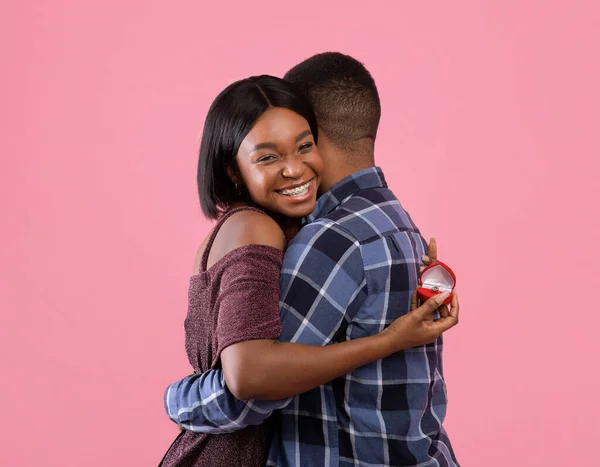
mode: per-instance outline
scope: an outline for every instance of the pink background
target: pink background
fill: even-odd
[[[598,56],[600,5],[597,1],[499,1],[411,2],[398,1],[212,2],[32,0],[0,4],[1,98],[1,192],[0,365],[2,377],[0,457],[1,466],[155,466],[178,431],[163,413],[162,396],[165,385],[189,372],[182,343],[188,278],[197,246],[210,227],[200,216],[195,188],[198,139],[208,106],[219,91],[233,80],[257,73],[283,74],[292,65],[318,51],[340,50],[363,60],[378,82],[384,109],[376,153],[391,186],[427,236],[437,236],[442,258],[455,268],[462,301],[461,324],[447,335],[446,366],[450,403],[447,426],[462,464],[468,467],[596,465],[600,414],[596,335],[600,320],[594,294],[599,277],[598,142],[600,107]]]

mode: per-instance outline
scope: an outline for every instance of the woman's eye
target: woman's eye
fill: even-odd
[[[309,151],[312,148],[313,144],[312,142],[302,144],[299,148],[299,152],[305,153]]]
[[[274,155],[265,155],[258,159],[258,162],[270,162],[276,159]]]

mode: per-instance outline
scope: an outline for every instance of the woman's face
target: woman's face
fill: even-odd
[[[242,180],[236,181],[245,186],[254,202],[265,209],[282,214],[288,217],[302,217],[311,213],[315,206],[318,188],[323,164],[308,123],[302,116],[288,109],[273,107],[260,116],[252,129],[241,143],[236,159]]]

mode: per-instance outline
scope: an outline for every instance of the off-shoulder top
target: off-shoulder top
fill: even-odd
[[[270,246],[254,244],[243,246],[232,250],[207,269],[208,256],[216,235],[224,222],[232,215],[242,210],[262,211],[249,207],[231,209],[223,215],[213,230],[203,254],[199,273],[190,278],[188,311],[185,321],[185,345],[189,362],[197,373],[220,367],[220,353],[228,346],[239,342],[256,339],[277,339],[281,332],[281,325],[279,315],[279,279],[282,262],[282,251]],[[163,459],[163,467],[222,466],[263,467],[266,463],[272,432],[272,423],[268,420],[261,425],[249,427],[232,433],[215,435],[185,431],[178,436]]]

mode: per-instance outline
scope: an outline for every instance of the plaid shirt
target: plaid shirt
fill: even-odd
[[[442,338],[435,343],[410,349],[362,367],[325,385],[290,399],[279,401],[237,401],[227,389],[221,371],[212,370],[201,375],[193,375],[171,385],[165,393],[165,406],[170,418],[185,429],[200,432],[223,433],[260,423],[278,408],[280,428],[274,437],[269,457],[268,466],[397,466],[442,467],[458,465],[442,423],[446,412],[446,392],[442,369]],[[417,286],[420,258],[426,253],[426,244],[415,225],[386,184],[381,169],[371,168],[347,177],[319,199],[309,222],[292,241],[285,255],[281,277],[281,316],[283,332],[279,340],[314,345],[325,345],[375,334],[409,311],[411,294]]]

